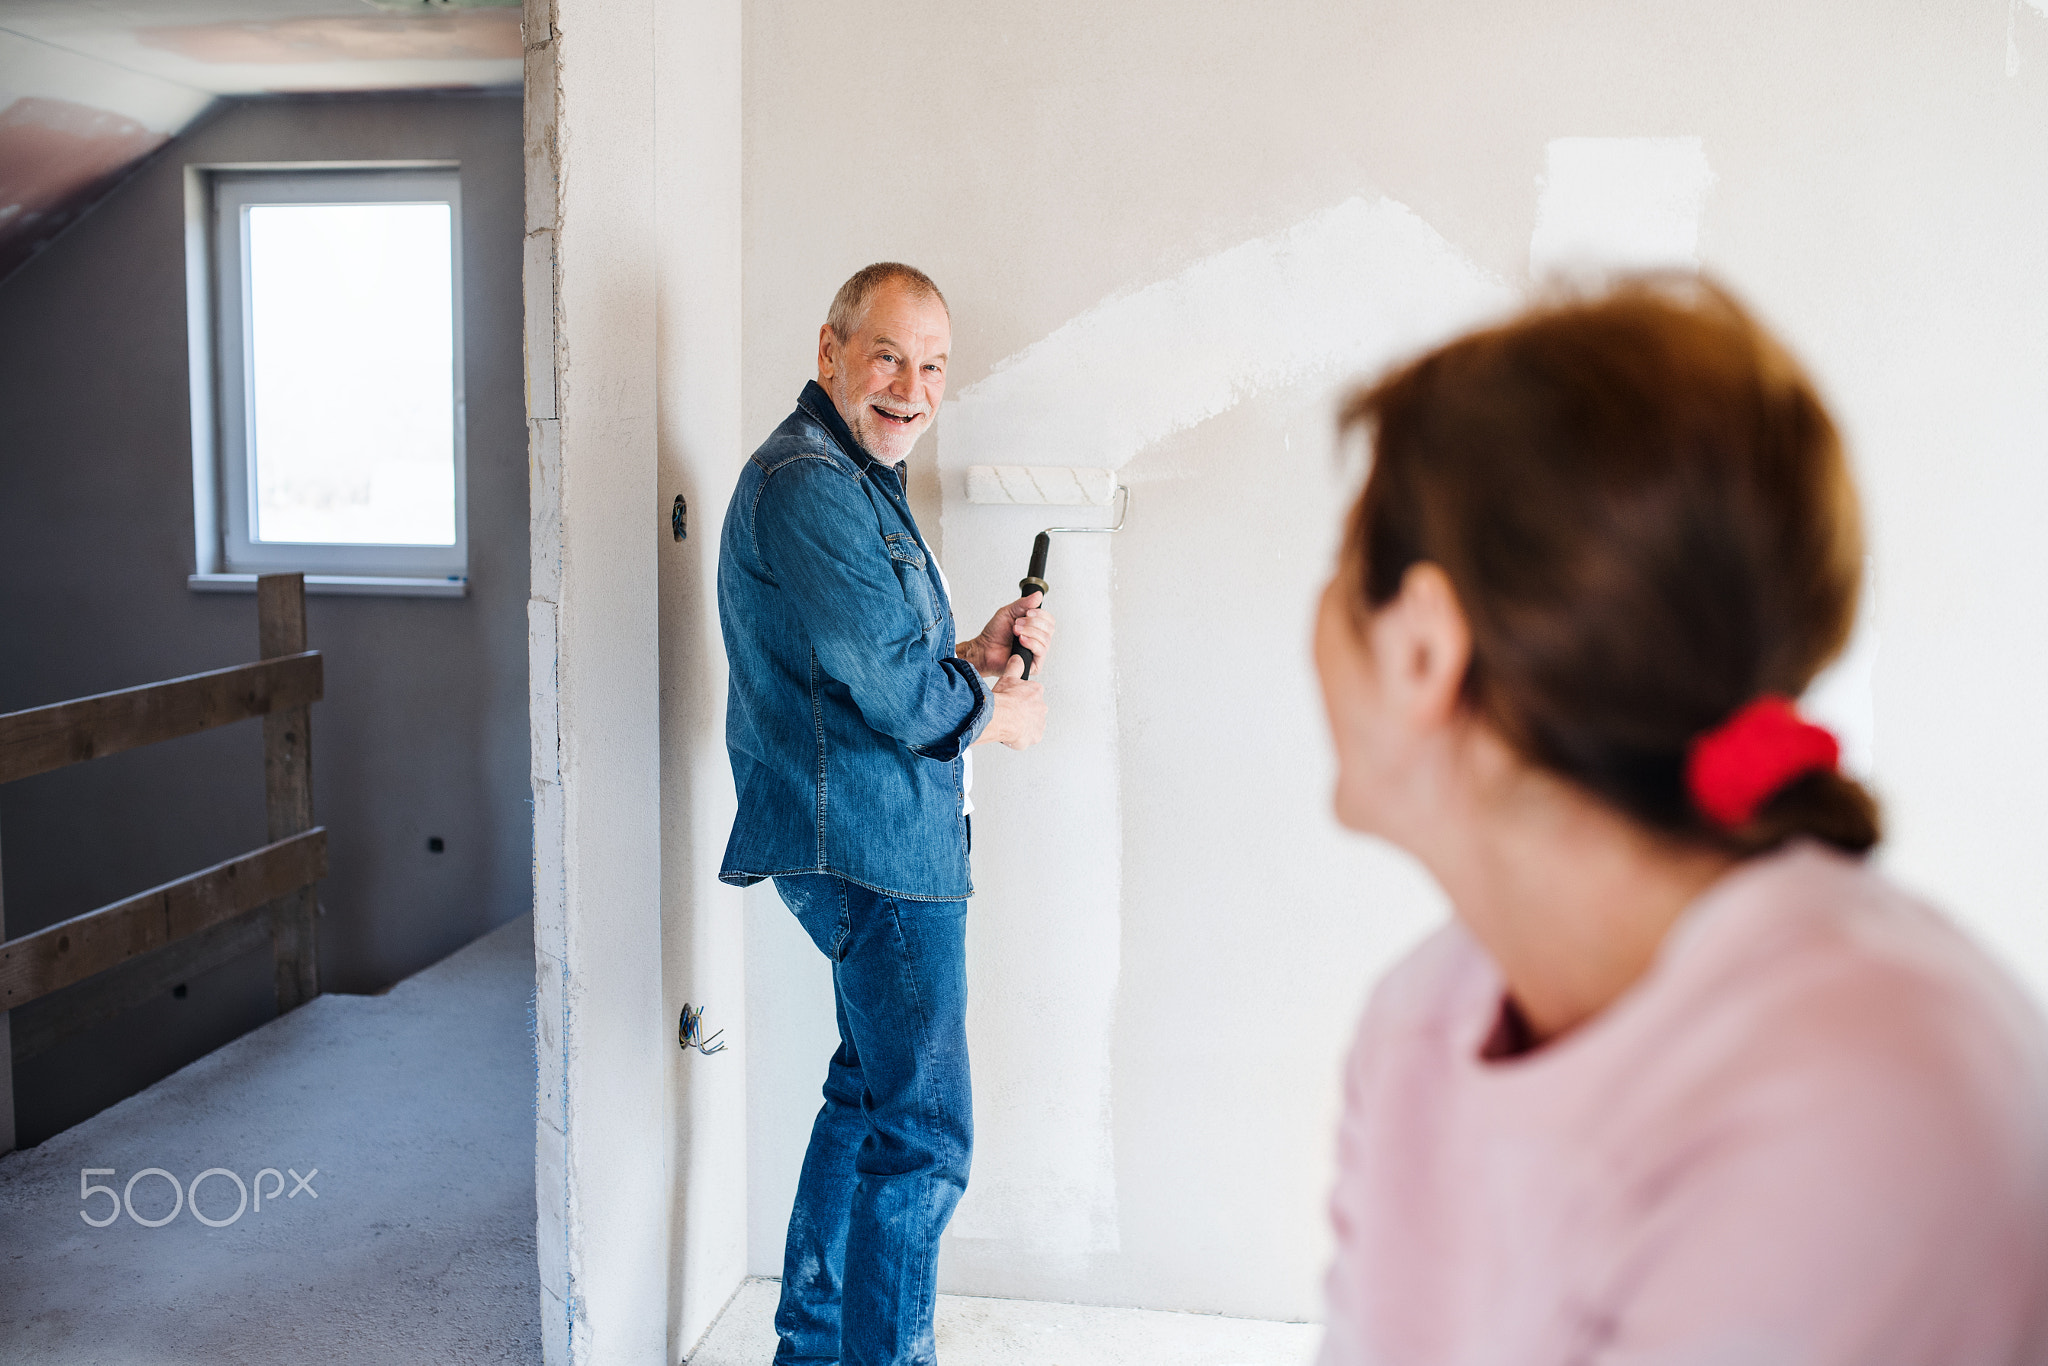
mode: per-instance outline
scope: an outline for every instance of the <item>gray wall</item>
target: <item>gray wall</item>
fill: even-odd
[[[316,597],[309,600],[310,642],[326,655],[326,699],[313,709],[315,816],[329,828],[332,873],[321,889],[320,955],[324,990],[373,993],[527,909],[531,887],[525,686],[526,468],[520,339],[521,148],[519,100],[513,95],[259,100],[230,104],[175,143],[0,288],[0,712],[245,661],[257,654],[254,596],[192,594],[193,545],[182,173],[186,163],[424,158],[458,160],[463,181],[471,596],[461,600]],[[259,726],[246,723],[0,788],[0,851],[9,935],[19,935],[253,847],[264,840]],[[19,1142],[28,1146],[159,1078],[270,1015],[268,959],[258,954],[191,981],[184,999],[166,998],[25,1063],[16,1072]]]

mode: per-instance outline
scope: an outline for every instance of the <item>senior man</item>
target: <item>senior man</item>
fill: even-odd
[[[944,390],[951,319],[943,297],[924,273],[894,262],[862,269],[838,291],[819,335],[816,380],[743,470],[722,527],[718,602],[731,673],[727,741],[740,802],[720,878],[744,886],[768,878],[832,967],[839,1036],[801,1174],[787,1236],[775,1363],[895,1366],[934,1361],[932,1322],[938,1242],[969,1176],[971,1113],[965,1029],[965,919],[971,836],[971,745],[995,741],[1023,750],[1042,737],[1046,712],[1040,682],[1021,679],[1020,640],[1044,664],[1054,625],[1034,594],[1002,607],[977,637],[957,644],[948,587],[906,501],[903,461],[935,415]]]

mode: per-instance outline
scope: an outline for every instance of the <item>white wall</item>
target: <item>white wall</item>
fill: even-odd
[[[704,1007],[703,1036],[724,1032],[725,1052],[709,1057],[670,1048],[675,1184],[669,1359],[689,1353],[746,1275],[746,1108],[744,930],[741,893],[716,881],[736,802],[723,742],[726,677],[716,606],[718,530],[743,438],[740,421],[742,300],[740,283],[740,0],[672,0],[655,8],[653,42],[655,68],[653,174],[656,194],[658,467],[656,521],[665,519],[677,493],[687,499],[687,537],[679,544],[663,531],[660,566],[663,965],[665,1027],[672,1033],[684,1003]]]
[[[540,1085],[538,1155],[544,1346],[549,1363],[678,1361],[691,1350],[745,1276],[746,1114],[741,896],[715,879],[734,804],[723,748],[724,667],[714,602],[718,515],[739,452],[740,12],[737,0],[531,0],[527,8],[528,369],[534,457],[532,651]],[[705,1007],[705,1034],[723,1029],[729,1052],[706,1057],[676,1047],[677,1018],[685,1003]],[[689,506],[687,538],[672,537],[669,508],[678,493]]]
[[[549,1363],[652,1361],[669,1351],[674,1043],[664,1030],[661,741],[658,642],[655,191],[652,164],[651,6],[610,0],[532,0],[528,7],[528,376],[533,459],[531,649],[535,814],[538,1096],[537,1183],[544,1353]]]
[[[1288,1317],[1316,1314],[1337,1062],[1372,979],[1443,912],[1436,894],[1405,860],[1336,831],[1325,810],[1329,772],[1304,642],[1349,482],[1328,448],[1333,386],[1525,289],[1552,142],[1576,137],[1693,139],[1710,170],[1691,251],[1753,301],[1812,365],[1851,438],[1872,524],[1877,614],[1835,713],[1869,717],[1862,741],[1891,814],[1890,867],[1947,904],[2048,991],[2047,719],[2032,702],[2047,658],[2048,540],[2036,533],[2048,468],[2048,14],[1999,0],[1786,6],[1761,0],[1659,10],[1613,2],[1447,7],[1418,0],[1240,6],[1062,1],[998,11],[758,0],[745,30],[744,450],[785,415],[811,366],[816,326],[838,281],[870,259],[905,258],[936,276],[955,313],[954,406],[913,460],[927,463],[920,513],[951,573],[966,631],[1014,589],[1037,517],[965,505],[952,470],[967,463],[1118,464],[1137,494],[1129,529],[1111,544],[1058,543],[1050,576],[1064,632],[1050,676],[1053,737],[1033,754],[995,753],[982,765],[971,936],[979,1148],[973,1183],[941,1270],[945,1289]],[[831,1044],[822,964],[769,893],[749,900],[750,1264],[773,1273],[803,1137]]]

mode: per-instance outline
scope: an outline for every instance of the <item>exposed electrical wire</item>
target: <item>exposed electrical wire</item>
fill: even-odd
[[[722,1051],[728,1046],[719,1041],[723,1033],[722,1029],[713,1034],[708,1040],[700,1039],[701,1025],[704,1007],[692,1008],[687,1002],[682,1008],[679,1023],[678,1035],[679,1045],[684,1051],[694,1049],[707,1057]]]

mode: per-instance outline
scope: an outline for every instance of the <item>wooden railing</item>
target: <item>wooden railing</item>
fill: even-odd
[[[12,1063],[40,1052],[63,1038],[152,998],[267,941],[273,952],[276,1003],[283,1014],[319,992],[315,948],[316,884],[326,873],[325,830],[312,822],[309,705],[323,696],[322,656],[307,649],[303,576],[264,575],[258,580],[259,662],[0,715],[0,784],[258,716],[263,717],[265,793],[269,844],[241,856],[26,935],[5,939],[5,898],[0,896],[0,1154],[14,1147]]]

